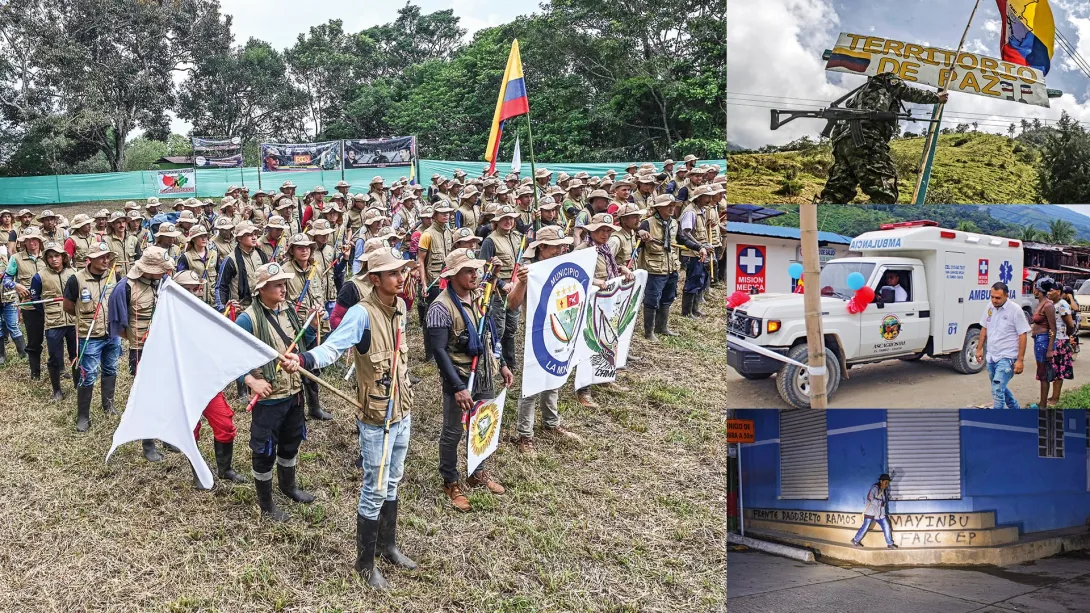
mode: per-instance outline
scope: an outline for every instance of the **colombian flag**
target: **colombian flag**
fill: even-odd
[[[1002,18],[1003,27],[1000,39],[1002,59],[1015,64],[1028,66],[1040,70],[1044,75],[1048,73],[1054,49],[1055,29],[1053,16],[1047,0],[997,0],[998,9]]]
[[[529,112],[529,107],[518,44],[515,38],[510,52],[500,90],[484,159],[490,162],[490,175],[494,170],[504,121]]]

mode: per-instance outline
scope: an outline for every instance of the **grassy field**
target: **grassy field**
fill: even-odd
[[[417,387],[412,440],[401,494],[400,545],[422,568],[412,573],[381,566],[393,589],[383,594],[372,591],[352,570],[359,474],[352,464],[358,448],[350,409],[325,392],[322,399],[337,417],[332,422],[310,422],[299,463],[300,484],[318,497],[312,505],[296,505],[275,494],[292,519],[283,525],[260,518],[252,485],[217,485],[210,493],[193,490],[188,464],[182,454],[166,454],[166,461],[154,465],[143,460],[138,442],[123,445],[106,466],[103,461],[119,419],[102,415],[96,388],[90,433],[75,433],[75,394],[67,380],[65,400],[49,403],[48,381],[30,382],[25,359],[0,367],[0,452],[4,468],[0,484],[0,611],[513,611],[713,611],[725,606],[725,460],[721,411],[724,399],[721,292],[712,291],[706,311],[717,314],[700,320],[674,319],[681,336],[651,347],[637,334],[633,347],[634,362],[623,381],[632,391],[619,395],[597,394],[601,409],[591,412],[577,405],[569,382],[560,399],[565,424],[586,437],[579,447],[539,438],[537,457],[523,457],[508,440],[514,428],[514,402],[503,413],[504,442],[489,463],[509,492],[498,498],[476,489],[470,497],[476,511],[461,515],[447,503],[437,471],[441,419],[438,377],[434,364],[425,364],[416,335],[409,365],[425,380]],[[249,418],[236,401],[238,434],[234,466],[249,474]],[[116,398],[123,409],[131,381],[123,366]],[[211,431],[203,427],[201,451],[214,468]],[[348,388],[334,368],[324,377]]]
[[[1003,136],[983,133],[941,135],[937,149],[929,189],[929,201],[943,204],[1014,203],[1041,203],[1040,196],[1036,193],[1037,179],[1033,151]],[[773,204],[809,202],[822,191],[832,163],[831,146],[823,146],[807,152],[784,152],[769,154],[731,154],[727,161],[730,186],[727,197],[729,203]],[[892,140],[891,153],[899,178],[899,203],[910,203],[916,179],[916,170],[924,143],[923,137]],[[783,190],[784,180],[787,175],[795,176],[795,189],[788,193]],[[868,202],[869,198],[860,192],[855,202]]]

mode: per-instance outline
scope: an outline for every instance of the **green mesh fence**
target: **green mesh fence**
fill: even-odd
[[[153,171],[0,178],[0,206],[27,206],[92,201],[123,200],[141,200],[157,195],[157,173]],[[196,174],[197,196],[219,198],[230,185],[248,186],[252,189],[276,190],[286,179],[295,182],[300,194],[320,184],[331,191],[336,183],[343,179],[353,185],[352,191],[366,191],[370,181],[376,175],[384,176],[387,184],[402,176],[410,177],[410,167],[358,169],[323,171],[259,173],[257,168],[213,169],[197,169]],[[485,165],[479,161],[418,160],[418,182],[427,185],[433,173],[450,176],[459,168],[472,176],[478,176]],[[626,162],[610,163],[564,164],[539,163],[536,167],[571,174],[582,171],[599,177],[611,168],[623,174]],[[510,171],[510,163],[497,164],[497,171],[504,175]],[[725,160],[703,160],[708,164],[716,164],[725,169]],[[530,176],[530,164],[522,163],[522,176]],[[661,168],[661,162],[656,162],[656,168]]]

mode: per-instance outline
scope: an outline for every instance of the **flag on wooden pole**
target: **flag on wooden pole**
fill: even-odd
[[[517,38],[512,44],[500,89],[484,159],[490,163],[489,174],[494,172],[497,158],[499,145],[502,135],[503,124],[506,120],[530,112]]]

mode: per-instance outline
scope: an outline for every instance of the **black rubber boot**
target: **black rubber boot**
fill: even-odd
[[[315,419],[323,421],[331,420],[333,418],[332,414],[323,410],[320,404],[318,389],[316,384],[304,385],[305,399],[308,409],[308,415]]]
[[[182,451],[177,447],[164,441],[162,443],[165,450],[174,453],[179,453]]]
[[[255,479],[255,486],[257,494],[257,498],[262,514],[269,517],[275,521],[282,522],[287,521],[290,516],[285,512],[279,509],[276,505],[273,499],[271,479],[262,481]]]
[[[150,462],[159,462],[163,460],[163,457],[156,447],[154,439],[143,439],[142,442],[143,453],[145,458]]]
[[[364,578],[371,587],[378,589],[387,589],[389,586],[379,569],[375,567],[375,558],[379,520],[370,520],[357,513],[357,531],[356,535],[357,547],[357,558],[354,566],[356,571]]]
[[[25,341],[26,337],[24,336],[20,336],[18,337],[14,337],[13,341],[16,348],[17,354],[20,359],[27,357]]]
[[[205,491],[209,491],[213,488],[205,488],[200,481],[198,476],[191,463],[190,465],[194,489]]]
[[[417,565],[413,560],[401,553],[396,543],[396,529],[398,509],[398,500],[386,500],[382,505],[378,522],[378,533],[376,549],[383,559],[397,566],[410,570],[415,570]]]
[[[61,389],[61,375],[60,368],[56,366],[47,365],[47,368],[52,390],[52,401],[58,401],[63,399],[63,393]]]
[[[699,309],[700,305],[704,300],[704,291],[701,291],[694,295],[693,302],[691,308],[692,314],[697,317],[701,317],[705,314]]]
[[[670,309],[668,307],[658,309],[656,316],[656,321],[655,332],[658,334],[669,337],[675,337],[679,335],[668,328]]]
[[[217,469],[217,473],[220,478],[229,480],[236,483],[247,483],[248,479],[234,471],[232,467],[233,451],[234,442],[224,443],[215,440],[214,447]]]
[[[298,503],[310,503],[314,501],[314,496],[307,492],[298,488],[296,481],[296,466],[284,466],[278,463],[277,468],[278,485],[282,493],[289,498]]]
[[[656,318],[657,309],[649,307],[644,307],[644,317],[643,321],[644,331],[644,335],[646,339],[652,342],[657,342],[658,338],[656,337],[654,329]]]
[[[77,393],[77,432],[85,432],[89,429],[90,423],[90,409],[93,393],[93,386],[76,387]]]
[[[682,306],[681,315],[684,317],[692,317],[692,309],[694,294],[684,293],[682,296]]]
[[[41,376],[41,353],[27,353],[28,359],[28,363],[30,374],[30,379],[36,381],[40,380]]]
[[[102,406],[103,411],[108,415],[118,415],[114,405],[114,396],[116,385],[116,376],[103,376],[101,380]]]
[[[5,364],[7,359],[7,352],[6,348],[7,342],[7,336],[5,335],[0,338],[0,365]]]

